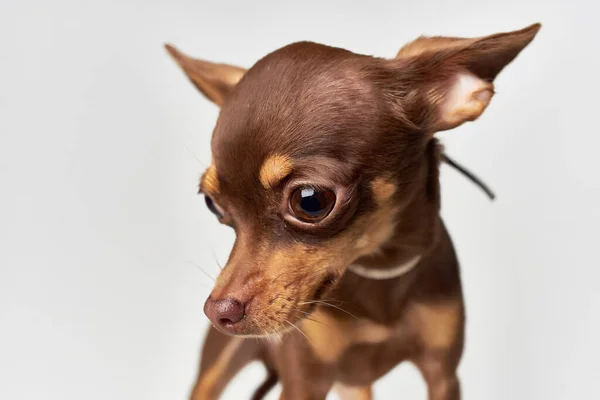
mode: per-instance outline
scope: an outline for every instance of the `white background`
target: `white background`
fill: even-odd
[[[168,40],[196,57],[248,66],[268,52],[296,40],[311,40],[380,56],[393,56],[404,43],[421,34],[476,36],[521,28],[540,20],[544,25],[537,38],[496,80],[497,95],[481,120],[441,135],[449,154],[482,176],[499,194],[492,204],[474,186],[447,166],[442,170],[443,213],[460,255],[468,313],[467,347],[460,371],[465,399],[599,399],[600,277],[599,247],[600,205],[598,106],[600,60],[598,6],[591,1],[486,1],[288,2],[148,1],[32,1],[0,0],[0,400],[186,399],[196,372],[199,349],[207,324],[201,308],[212,283],[194,263],[215,276],[232,243],[233,233],[216,222],[195,193],[198,177],[209,161],[209,137],[219,111],[196,92],[161,47]],[[425,386],[412,366],[402,365],[375,385],[377,398],[425,399]],[[243,372],[226,392],[225,399],[244,399],[257,385],[263,371],[256,365]]]

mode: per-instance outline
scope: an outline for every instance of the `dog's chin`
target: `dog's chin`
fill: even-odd
[[[261,323],[257,321],[253,322],[249,316],[246,321],[235,324],[233,327],[227,329],[219,326],[214,326],[215,329],[224,334],[230,336],[249,338],[277,338],[291,329],[293,329],[293,324],[297,324],[302,319],[294,320],[288,319],[289,323],[290,324],[272,321],[268,324]]]
[[[305,311],[302,317],[288,316],[285,320],[281,321],[271,320],[266,324],[258,322],[252,322],[251,318],[247,318],[248,321],[241,324],[236,324],[233,329],[228,330],[215,326],[215,329],[229,336],[234,336],[238,337],[251,338],[281,339],[286,334],[298,329],[298,325],[306,318],[310,316],[311,312]]]

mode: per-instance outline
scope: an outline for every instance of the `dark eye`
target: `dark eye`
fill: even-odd
[[[335,203],[335,194],[330,189],[321,189],[308,186],[297,188],[290,197],[290,206],[296,218],[304,222],[314,223],[323,220],[331,211]]]
[[[214,214],[220,219],[223,218],[224,213],[221,207],[220,207],[213,201],[211,197],[205,195],[205,202],[209,210]]]

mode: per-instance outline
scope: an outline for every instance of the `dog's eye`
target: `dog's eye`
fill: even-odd
[[[220,219],[224,217],[224,212],[221,207],[216,204],[212,199],[212,198],[206,195],[205,196],[205,202],[209,210],[214,214]]]
[[[331,211],[335,203],[335,195],[330,189],[319,189],[308,186],[297,188],[292,194],[290,200],[290,206],[296,218],[304,222],[315,223],[325,218]]]

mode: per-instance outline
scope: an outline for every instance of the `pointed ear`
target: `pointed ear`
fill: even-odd
[[[410,97],[420,99],[417,112],[421,119],[416,122],[420,125],[425,124],[428,131],[435,132],[454,128],[465,122],[477,119],[487,107],[494,93],[493,81],[503,68],[507,65],[531,42],[542,25],[535,24],[521,30],[478,38],[421,37],[403,47],[392,62],[397,62],[396,68],[405,84],[404,93],[410,93]]]
[[[245,69],[235,66],[224,64],[218,64],[192,58],[184,54],[171,45],[167,44],[165,48],[183,70],[194,85],[209,99],[219,106],[222,106],[225,100],[245,73]]]

